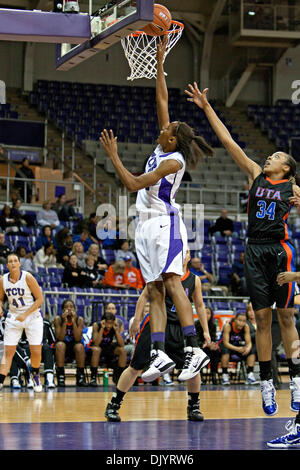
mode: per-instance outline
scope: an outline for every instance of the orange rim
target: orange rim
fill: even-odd
[[[176,34],[184,29],[184,24],[178,21],[173,20],[170,23],[179,27],[176,29],[166,31],[159,36],[156,37],[158,37],[169,34]],[[139,30],[132,33],[128,35],[132,37],[137,37],[141,35],[148,35],[143,31],[139,31]],[[156,36],[151,36],[154,37]]]

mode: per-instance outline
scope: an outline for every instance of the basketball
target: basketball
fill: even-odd
[[[152,36],[160,36],[170,29],[171,25],[172,17],[170,12],[167,8],[162,5],[158,4],[154,4],[154,11],[153,22],[149,23],[146,27],[142,29],[147,35]]]

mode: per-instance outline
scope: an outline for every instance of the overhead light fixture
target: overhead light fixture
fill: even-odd
[[[248,11],[248,15],[251,16],[255,16],[256,14],[256,12],[254,11],[250,11],[252,10]]]

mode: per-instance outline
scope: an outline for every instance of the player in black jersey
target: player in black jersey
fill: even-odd
[[[151,346],[151,334],[149,318],[149,314],[147,314],[141,323],[144,307],[147,301],[147,286],[146,286],[137,303],[135,315],[130,332],[133,337],[138,333],[136,339],[135,350],[130,365],[122,374],[117,384],[116,390],[107,406],[105,413],[106,420],[117,422],[121,421],[118,411],[123,400],[124,396],[134,383],[141,372],[149,362],[149,358]],[[166,295],[165,299],[167,315],[166,338],[165,348],[166,352],[176,365],[174,366],[179,369],[183,367],[185,359],[184,344],[184,338],[174,305],[170,297]],[[204,332],[204,337],[207,344],[211,341],[208,329],[207,318],[205,307],[202,296],[201,280],[186,268],[190,258],[189,252],[187,252],[184,265],[184,274],[181,281],[186,294],[195,307]],[[188,419],[194,421],[203,421],[203,416],[199,408],[199,396],[201,380],[200,372],[191,379],[187,380],[187,389],[189,397],[187,412]]]
[[[77,316],[75,303],[70,299],[65,299],[62,305],[62,314],[57,316],[54,320],[54,325],[56,341],[55,348],[57,378],[59,387],[65,387],[65,373],[64,368],[65,360],[72,361],[76,359],[77,368],[76,379],[76,386],[84,387],[88,385],[85,380],[84,370],[85,362],[85,351],[84,346],[81,342],[82,338],[84,322],[82,317]]]
[[[278,274],[282,271],[295,271],[294,259],[295,255],[294,248],[289,239],[289,231],[287,225],[287,221],[291,207],[299,193],[300,189],[295,183],[296,167],[296,162],[291,156],[283,152],[276,152],[266,159],[263,169],[248,157],[233,139],[227,129],[218,117],[208,102],[206,89],[201,93],[196,83],[189,85],[189,90],[185,90],[189,101],[193,102],[204,111],[214,131],[234,160],[247,176],[249,180],[248,221],[248,242],[245,253],[245,272],[248,290],[255,313],[257,326],[256,343],[260,369],[261,387],[264,412],[268,415],[277,414],[278,408],[275,398],[276,391],[273,384],[271,365],[272,341],[271,337],[272,305],[276,304],[283,342],[289,366],[292,387],[300,388],[300,365],[295,363],[292,358],[299,355],[299,345],[295,347],[299,338],[294,322],[293,296],[294,288],[294,283],[290,282],[281,286],[276,281]],[[300,401],[295,401],[292,392],[291,410],[297,412],[300,407]]]

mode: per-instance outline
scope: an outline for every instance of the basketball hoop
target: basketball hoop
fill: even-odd
[[[156,78],[157,72],[157,62],[156,58],[158,41],[159,43],[161,36],[149,36],[142,31],[137,31],[125,37],[121,41],[123,49],[131,70],[131,74],[126,80],[132,80],[141,78],[145,78],[149,79]],[[164,60],[170,51],[175,45],[181,37],[184,28],[183,24],[177,21],[172,21],[172,28],[163,34],[168,35],[168,40]]]

